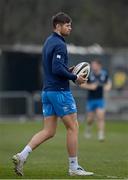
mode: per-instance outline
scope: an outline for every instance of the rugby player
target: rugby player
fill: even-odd
[[[55,135],[57,126],[57,120],[59,116],[62,120],[67,130],[67,148],[69,159],[69,175],[92,175],[92,172],[88,172],[81,167],[78,162],[77,154],[78,134],[77,110],[75,101],[69,87],[69,79],[79,84],[83,83],[87,80],[81,75],[79,76],[75,75],[71,72],[73,68],[68,68],[68,57],[66,44],[64,38],[69,35],[72,29],[71,25],[72,21],[70,17],[66,13],[60,12],[52,17],[53,33],[47,38],[43,46],[42,55],[43,63],[43,83],[44,85],[42,95],[43,114],[44,118],[44,127],[41,131],[34,135],[30,141],[25,147],[22,151],[13,156],[13,162],[15,166],[15,172],[19,175],[23,176],[23,166],[29,154],[36,148],[47,140],[51,138]]]
[[[87,116],[87,127],[85,132],[85,136],[86,138],[90,138],[91,136],[91,130],[93,122],[96,116],[97,121],[98,131],[98,137],[99,141],[103,141],[105,137],[105,104],[106,104],[104,95],[105,91],[109,91],[111,89],[112,85],[110,78],[107,71],[104,69],[103,69],[101,61],[98,59],[94,59],[91,63],[91,70],[90,74],[88,78],[88,82],[80,85],[81,88],[84,88],[88,90],[87,100],[86,104]]]

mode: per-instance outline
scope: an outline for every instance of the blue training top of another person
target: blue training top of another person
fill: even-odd
[[[109,79],[108,72],[106,70],[102,69],[99,74],[95,74],[94,72],[91,72],[88,79],[88,83],[96,83],[98,85],[96,89],[94,90],[88,90],[88,98],[87,96],[88,100],[100,99],[103,99],[104,97],[104,91],[103,93],[104,89],[103,88],[104,84],[106,84]]]

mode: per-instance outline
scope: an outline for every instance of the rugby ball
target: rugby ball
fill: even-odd
[[[74,67],[74,68],[72,72],[74,73],[72,74],[79,75],[77,76],[82,75],[87,78],[88,78],[90,71],[90,64],[86,62],[82,62],[78,64]]]

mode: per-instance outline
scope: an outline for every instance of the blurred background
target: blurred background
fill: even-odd
[[[71,16],[73,21],[73,29],[71,35],[66,40],[68,44],[69,57],[70,61],[69,66],[76,64],[82,61],[87,61],[89,62],[96,57],[102,60],[104,67],[108,70],[113,83],[113,89],[106,95],[107,101],[107,118],[114,120],[128,120],[128,43],[128,39],[127,35],[128,31],[128,1],[126,0],[79,0],[52,0],[0,0],[0,119],[3,120],[15,118],[18,120],[33,119],[42,119],[41,96],[40,96],[43,84],[42,79],[41,54],[43,43],[45,39],[51,32],[51,16],[58,12],[63,11]],[[76,87],[74,84],[71,84],[71,88],[75,97],[78,108],[78,113],[82,121],[85,114],[86,91]]]

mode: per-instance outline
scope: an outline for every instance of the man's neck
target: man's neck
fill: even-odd
[[[54,31],[54,32],[63,37],[61,33],[59,31],[55,30]]]
[[[100,74],[101,70],[98,70],[93,72],[97,75],[99,75]]]

